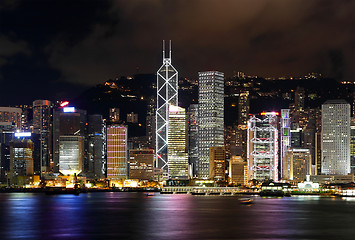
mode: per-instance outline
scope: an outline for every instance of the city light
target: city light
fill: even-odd
[[[71,113],[76,112],[76,111],[75,107],[64,107],[63,110],[64,113]]]
[[[61,103],[60,106],[60,107],[64,107],[68,105],[70,103],[67,101],[65,101]]]
[[[30,132],[18,132],[14,133],[14,134],[16,138],[25,137],[31,137],[32,133]]]

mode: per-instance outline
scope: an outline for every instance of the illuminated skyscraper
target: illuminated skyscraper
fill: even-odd
[[[105,152],[106,146],[106,125],[101,115],[88,115],[88,134],[87,138],[88,140],[88,159],[87,163],[85,167],[85,171],[88,177],[99,178],[105,178],[106,168]]]
[[[210,147],[209,150],[209,175],[210,179],[218,181],[221,180],[225,180],[225,147]]]
[[[288,109],[283,109],[281,110],[280,129],[281,144],[280,154],[281,174],[281,178],[283,174],[283,171],[290,171],[290,163],[286,160],[288,160],[286,157],[288,148],[291,146],[290,122],[290,110]]]
[[[229,172],[230,182],[234,184],[241,185],[247,185],[247,163],[245,162],[241,156],[232,156],[230,160],[229,168]]]
[[[21,176],[29,176],[33,175],[34,172],[33,167],[33,157],[34,145],[32,141],[29,139],[23,138],[21,139],[16,139],[10,142],[10,172],[11,170],[12,177]]]
[[[346,175],[350,173],[350,105],[344,100],[327,100],[322,106],[322,174],[331,174]]]
[[[188,113],[188,128],[189,126],[188,135],[189,140],[188,143],[189,147],[188,152],[189,164],[191,165],[192,169],[192,175],[194,178],[197,174],[198,165],[198,104],[192,104],[189,106]]]
[[[246,129],[247,122],[249,118],[249,112],[250,108],[249,99],[249,91],[244,91],[239,94],[238,107],[238,125],[242,128]]]
[[[208,71],[206,72],[199,72],[199,106],[198,115],[199,119],[198,128],[198,137],[199,135],[198,144],[199,160],[198,167],[198,177],[202,179],[209,179],[209,147],[220,147],[224,146],[224,73],[216,71]]]
[[[252,116],[248,122],[248,140],[247,144],[248,172],[248,181],[255,179],[261,181],[271,179],[278,182],[278,131],[277,124],[278,120],[277,118],[278,112],[262,112],[262,118],[257,118],[256,116]]]
[[[63,174],[64,175],[72,175],[76,174],[76,175],[80,174],[83,170],[83,138],[80,136],[69,135],[65,136],[64,135],[59,137],[59,172]]]
[[[294,148],[292,149],[288,149],[286,153],[285,158],[287,158],[287,162],[289,163],[289,169],[284,168],[284,172],[283,177],[286,180],[288,180],[296,182],[302,182],[306,180],[306,175],[311,175],[311,169],[312,163],[310,151],[309,149],[301,148]]]
[[[355,118],[352,118],[351,121],[351,126],[350,137],[351,135],[350,144],[350,149],[351,167],[351,173],[354,174],[355,174]]]
[[[33,132],[40,135],[40,152],[41,172],[49,171],[50,166],[50,162],[52,159],[52,111],[51,102],[47,100],[35,100],[33,103]]]
[[[112,181],[120,180],[127,177],[127,140],[128,130],[126,126],[122,125],[112,125],[107,127],[107,178]]]
[[[166,57],[165,52],[165,41],[163,41],[163,64],[157,72],[157,99],[156,122],[156,166],[161,169],[167,174],[169,165],[168,160],[168,141],[169,109],[169,105],[178,106],[178,73],[176,69],[172,66],[171,61],[171,40],[169,46],[169,55],[170,56]]]
[[[168,138],[168,161],[169,165],[168,170],[171,179],[188,179],[188,164],[187,141],[187,117],[185,111],[185,109],[174,105],[170,105],[169,110],[169,115]]]

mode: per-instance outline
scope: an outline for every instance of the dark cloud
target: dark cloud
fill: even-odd
[[[36,86],[51,84],[72,83],[78,86],[89,86],[100,83],[117,75],[128,75],[134,74],[137,65],[141,72],[155,72],[161,64],[161,39],[173,39],[173,63],[182,76],[196,78],[198,70],[219,69],[229,76],[236,70],[263,76],[302,75],[315,70],[329,76],[354,81],[354,53],[355,39],[353,30],[355,1],[303,0],[262,0],[258,1],[242,0],[189,0],[169,1],[157,0],[135,1],[23,1],[0,5],[0,27],[2,36],[21,48],[3,59],[2,75],[10,80],[15,77],[6,70],[12,65],[21,70],[21,60],[9,60],[17,54],[24,54],[23,58],[36,73],[44,70],[43,74],[26,76]]]

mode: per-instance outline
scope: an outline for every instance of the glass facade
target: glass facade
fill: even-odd
[[[199,118],[198,129],[198,136],[199,134],[198,145],[199,160],[198,167],[198,178],[203,179],[209,179],[209,147],[220,147],[224,146],[224,73],[216,71],[208,71],[206,72],[199,72],[199,105],[198,114]]]

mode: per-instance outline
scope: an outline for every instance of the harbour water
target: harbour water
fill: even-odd
[[[196,196],[184,194],[164,195],[157,193],[153,196],[148,196],[143,193],[114,192],[92,193],[76,195],[47,195],[39,193],[0,193],[0,239],[147,239],[161,240],[208,239],[355,239],[355,198],[340,198],[313,196],[304,196],[277,198],[268,198],[254,197],[254,204],[248,205],[240,204],[236,196]]]

